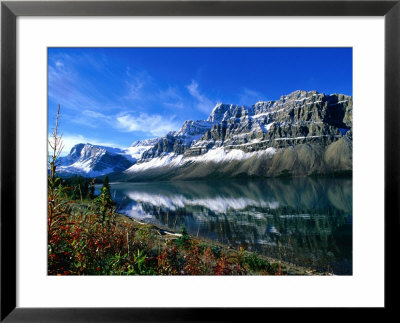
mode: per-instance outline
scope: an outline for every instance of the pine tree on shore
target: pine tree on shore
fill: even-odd
[[[95,196],[95,179],[93,179],[89,182],[88,191],[88,195],[89,199],[93,200]]]
[[[108,176],[106,176],[103,183],[103,187],[102,188],[99,196],[98,199],[97,199],[100,205],[100,209],[102,217],[102,221],[103,225],[106,219],[106,215],[108,214],[112,214],[112,211],[114,203],[113,202],[111,196],[109,180]]]

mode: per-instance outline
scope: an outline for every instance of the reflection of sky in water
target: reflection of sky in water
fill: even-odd
[[[189,233],[235,246],[241,245],[252,250],[302,264],[323,267],[328,265],[339,273],[351,273],[352,245],[351,240],[352,224],[352,179],[304,179],[277,179],[246,181],[192,182],[124,183],[111,183],[111,188],[116,197],[120,212],[139,220],[178,230],[183,224]]]

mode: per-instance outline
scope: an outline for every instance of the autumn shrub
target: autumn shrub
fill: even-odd
[[[274,267],[254,254],[249,255],[241,248],[237,251],[231,250],[228,254],[219,247],[202,242],[189,236],[184,227],[180,230],[181,234],[178,238],[169,238],[161,237],[153,227],[144,225],[134,226],[128,221],[117,221],[114,207],[106,207],[102,199],[97,199],[82,208],[80,204],[70,200],[63,195],[63,186],[53,186],[49,190],[48,275],[242,275],[254,273],[269,274],[279,274],[279,268]]]
[[[157,273],[161,275],[178,275],[183,274],[182,269],[184,260],[176,245],[171,245],[167,242],[157,258]]]
[[[242,249],[235,251],[231,250],[228,254],[219,247],[209,245],[192,238],[181,229],[182,235],[174,239],[159,236],[154,229],[148,226],[135,227],[128,222],[115,221],[116,215],[114,210],[106,217],[111,220],[103,222],[103,216],[99,206],[92,205],[83,211],[79,209],[74,211],[74,201],[58,200],[53,211],[53,219],[49,230],[48,271],[49,275],[242,275],[254,273],[269,274],[277,274],[280,270],[254,254],[249,255]]]

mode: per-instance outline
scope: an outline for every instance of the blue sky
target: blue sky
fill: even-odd
[[[48,125],[50,134],[54,127],[57,105],[61,104],[61,115],[60,130],[63,135],[65,146],[63,155],[67,154],[74,144],[85,142],[116,147],[128,147],[133,141],[161,136],[172,130],[178,130],[184,121],[206,119],[217,102],[250,105],[262,100],[275,100],[296,90],[314,90],[325,93],[340,93],[352,95],[352,48],[48,48]]]

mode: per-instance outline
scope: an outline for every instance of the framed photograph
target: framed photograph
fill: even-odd
[[[1,8],[2,34],[1,177],[1,320],[7,321],[151,321],[234,320],[239,309],[250,313],[271,308],[393,308],[390,292],[396,285],[393,260],[398,234],[398,194],[399,24],[400,4],[396,1],[209,1],[39,2],[3,1]]]

